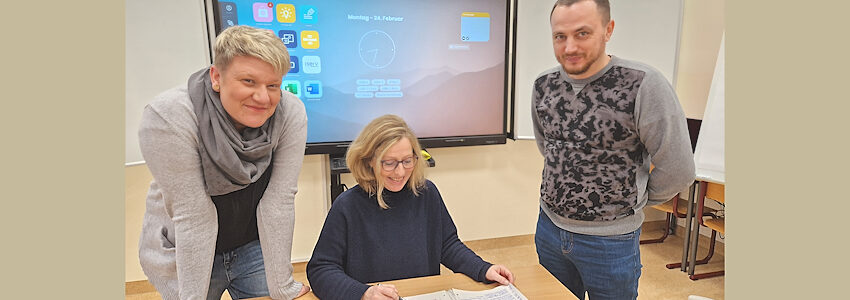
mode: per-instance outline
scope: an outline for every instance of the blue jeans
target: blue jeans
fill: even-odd
[[[579,299],[585,299],[585,291],[591,300],[604,299],[637,299],[638,281],[641,274],[639,243],[640,229],[627,234],[610,236],[595,236],[573,233],[556,226],[545,213],[541,210],[539,214],[535,237],[535,243],[540,263]]]
[[[226,288],[232,299],[239,299],[266,296],[269,295],[265,272],[263,257],[259,240],[255,240],[237,248],[231,251],[215,255],[209,289],[207,297],[208,300],[219,300]]]

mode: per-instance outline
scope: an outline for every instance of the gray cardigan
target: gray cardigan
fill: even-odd
[[[160,94],[144,110],[139,133],[139,140],[143,156],[153,176],[146,202],[146,210],[139,245],[139,256],[142,267],[149,280],[165,299],[206,299],[211,275],[217,232],[217,213],[213,202],[205,190],[199,148],[197,119],[185,86],[180,86]],[[257,221],[270,295],[274,299],[293,299],[303,286],[292,278],[291,251],[294,223],[294,201],[305,148],[307,119],[303,103],[291,93],[284,92],[278,109],[281,134],[273,140],[273,172],[268,186],[258,205]]]

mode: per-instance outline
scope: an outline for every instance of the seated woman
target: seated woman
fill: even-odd
[[[421,149],[415,134],[399,116],[385,115],[370,122],[352,143],[347,153],[346,161],[358,185],[342,193],[332,205],[306,270],[308,279],[316,295],[321,299],[398,299],[398,291],[391,285],[366,285],[366,283],[440,274],[440,263],[456,272],[460,272],[479,282],[498,282],[505,285],[513,282],[513,275],[506,267],[485,262],[458,239],[456,228],[435,185],[424,178],[424,162],[420,157]]]

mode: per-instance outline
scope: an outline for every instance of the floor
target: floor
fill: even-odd
[[[680,261],[683,240],[680,236],[670,235],[664,243],[641,245],[641,260],[643,267],[639,285],[639,299],[688,299],[689,295],[697,295],[717,300],[724,299],[724,276],[692,281],[682,272],[678,269],[666,269],[665,264]],[[537,257],[532,235],[519,236],[466,242],[469,247],[486,260],[495,263],[502,264],[508,267],[537,263]],[[146,281],[133,284],[128,283],[126,291],[126,300],[149,300],[161,298]],[[724,269],[723,243],[717,243],[717,248],[714,255],[709,264],[697,266],[696,271],[700,273]],[[662,234],[661,222],[650,222],[644,225],[642,239],[658,237]],[[305,263],[294,264],[295,270],[294,276],[296,280],[306,282]],[[702,258],[707,251],[707,239],[700,241],[700,250],[697,258]],[[230,300],[229,294],[225,293],[222,299]],[[451,272],[443,267],[441,272]],[[681,227],[679,233],[684,231]]]

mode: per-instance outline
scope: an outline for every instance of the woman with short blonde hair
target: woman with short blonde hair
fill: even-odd
[[[186,83],[164,92],[145,107],[139,132],[141,150],[153,178],[146,202],[146,210],[139,245],[139,258],[143,270],[163,299],[220,299],[225,290],[235,299],[268,296],[274,299],[292,299],[307,293],[310,287],[294,280],[290,258],[294,224],[294,200],[306,142],[306,114],[304,104],[294,95],[279,88],[289,68],[289,55],[283,42],[268,30],[244,26],[232,26],[220,33],[214,45],[215,63],[190,75]]]
[[[280,39],[274,35],[271,31],[247,26],[232,26],[221,32],[216,39],[213,49],[214,55],[214,65],[220,69],[225,69],[235,57],[244,56],[248,56],[257,58],[271,65],[275,72],[280,73],[282,78],[290,69],[290,57],[286,48]]]
[[[399,291],[392,285],[367,285],[367,283],[439,274],[441,264],[458,273],[462,273],[477,281],[507,284],[513,282],[513,276],[507,268],[484,261],[459,240],[456,228],[436,186],[424,177],[424,162],[420,155],[421,149],[414,133],[399,116],[384,115],[368,123],[348,149],[346,161],[358,184],[339,195],[332,205],[306,270],[315,295],[324,300],[345,299],[399,299]]]

